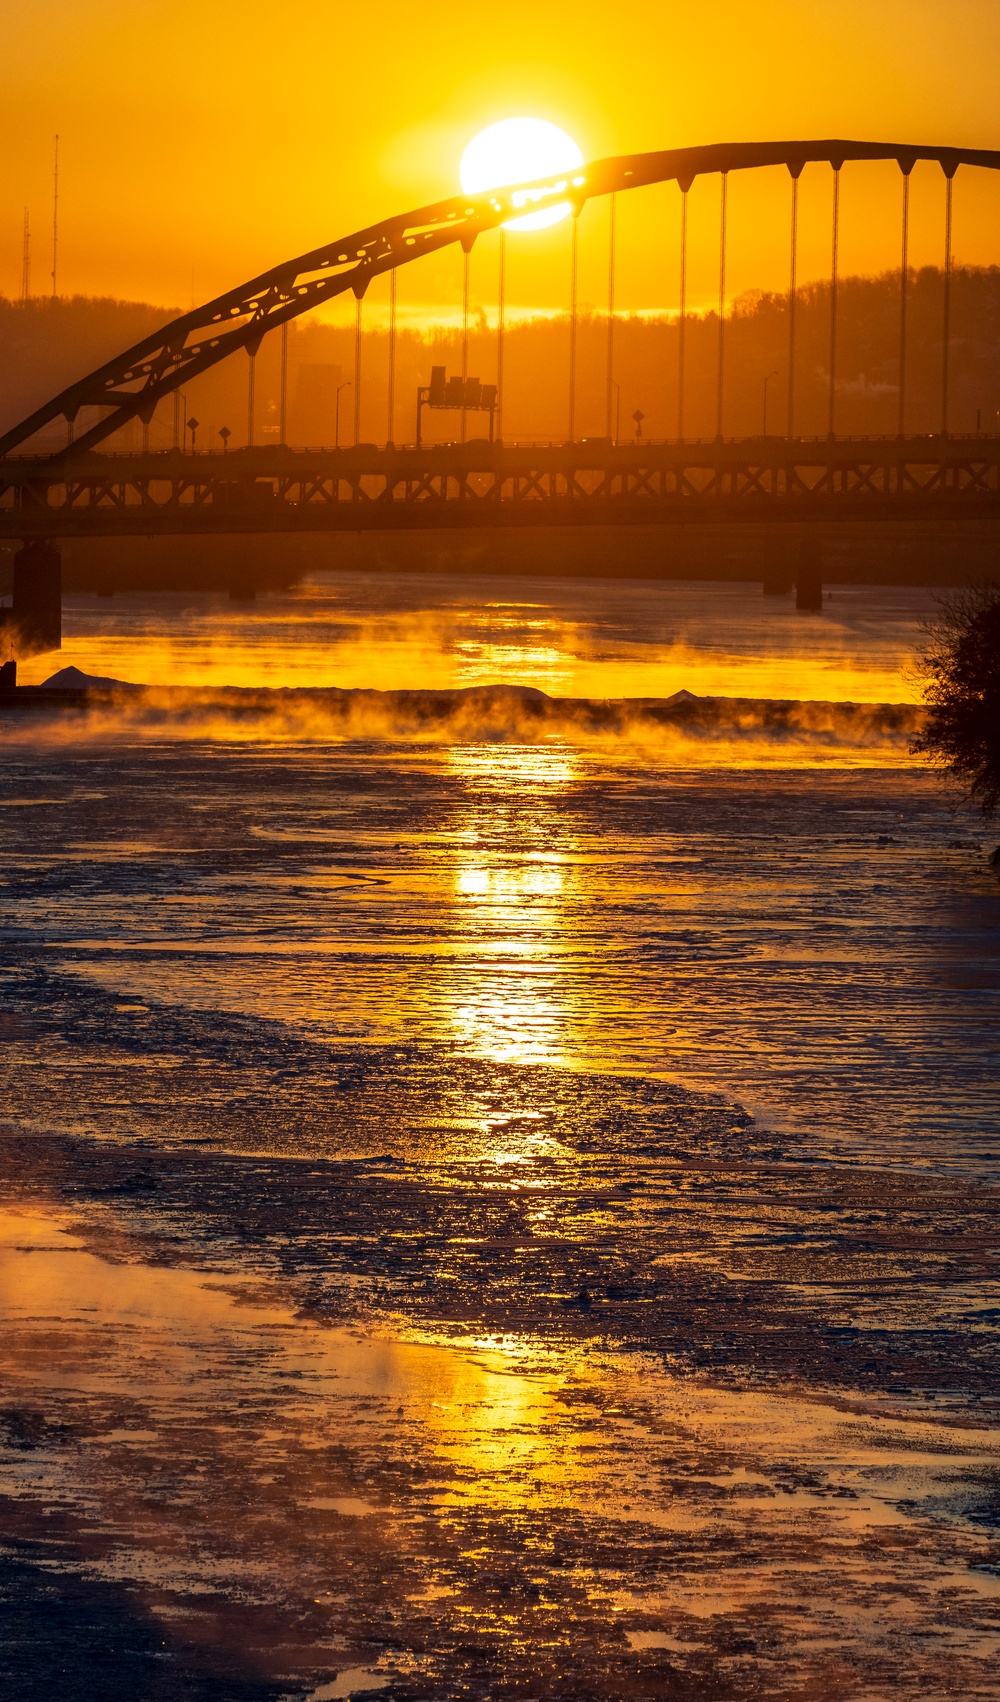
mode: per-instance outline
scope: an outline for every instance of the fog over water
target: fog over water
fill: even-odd
[[[330,573],[313,577],[286,593],[272,593],[247,606],[220,596],[186,594],[67,596],[64,607],[64,645],[58,663],[147,684],[199,686],[334,686],[383,690],[456,687],[502,682],[539,688],[555,696],[610,698],[665,697],[680,689],[725,696],[912,702],[920,695],[906,671],[920,642],[920,623],[934,608],[934,593],[908,587],[830,586],[822,615],[795,611],[793,597],[762,597],[759,584]],[[39,657],[22,666],[23,683],[41,682],[53,669],[52,657]]]

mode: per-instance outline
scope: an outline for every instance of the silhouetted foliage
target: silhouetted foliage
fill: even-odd
[[[987,819],[995,816],[1000,805],[1000,584],[994,583],[969,589],[941,599],[941,616],[927,628],[930,644],[920,663],[929,713],[923,730],[913,743],[913,752],[926,756],[964,786]]]

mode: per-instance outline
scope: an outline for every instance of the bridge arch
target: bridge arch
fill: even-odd
[[[950,183],[961,164],[1000,170],[1000,151],[830,139],[809,141],[719,144],[612,157],[585,165],[571,177],[512,186],[472,196],[456,196],[383,221],[283,263],[178,318],[71,385],[0,437],[0,457],[8,455],[61,417],[71,426],[83,407],[108,410],[71,444],[48,457],[53,465],[92,448],[136,417],[148,423],[159,401],[242,348],[253,356],[267,333],[339,294],[352,291],[360,302],[373,278],[456,242],[468,253],[479,236],[523,212],[526,205],[568,200],[577,213],[588,200],[662,182],[677,181],[683,192],[701,175],[784,165],[795,181],[807,163],[826,162],[837,173],[845,162],[895,160],[906,178],[920,159],[939,163]]]

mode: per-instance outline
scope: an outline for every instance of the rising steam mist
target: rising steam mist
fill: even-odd
[[[475,744],[563,744],[600,749],[628,747],[677,766],[909,766],[909,745],[923,712],[907,704],[867,704],[678,696],[669,700],[627,699],[612,701],[550,697],[536,689],[500,685],[456,690],[401,691],[124,688],[53,693],[39,692],[0,728],[4,744],[205,741],[288,745],[383,741],[428,745]]]

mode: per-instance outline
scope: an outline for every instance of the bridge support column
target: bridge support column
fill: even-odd
[[[19,658],[61,648],[61,599],[62,593],[61,554],[56,546],[41,540],[24,542],[14,558],[12,607],[9,613],[9,625],[13,628],[12,647]]]
[[[822,559],[816,545],[803,542],[800,548],[795,577],[796,609],[810,611],[822,610],[823,604]]]

